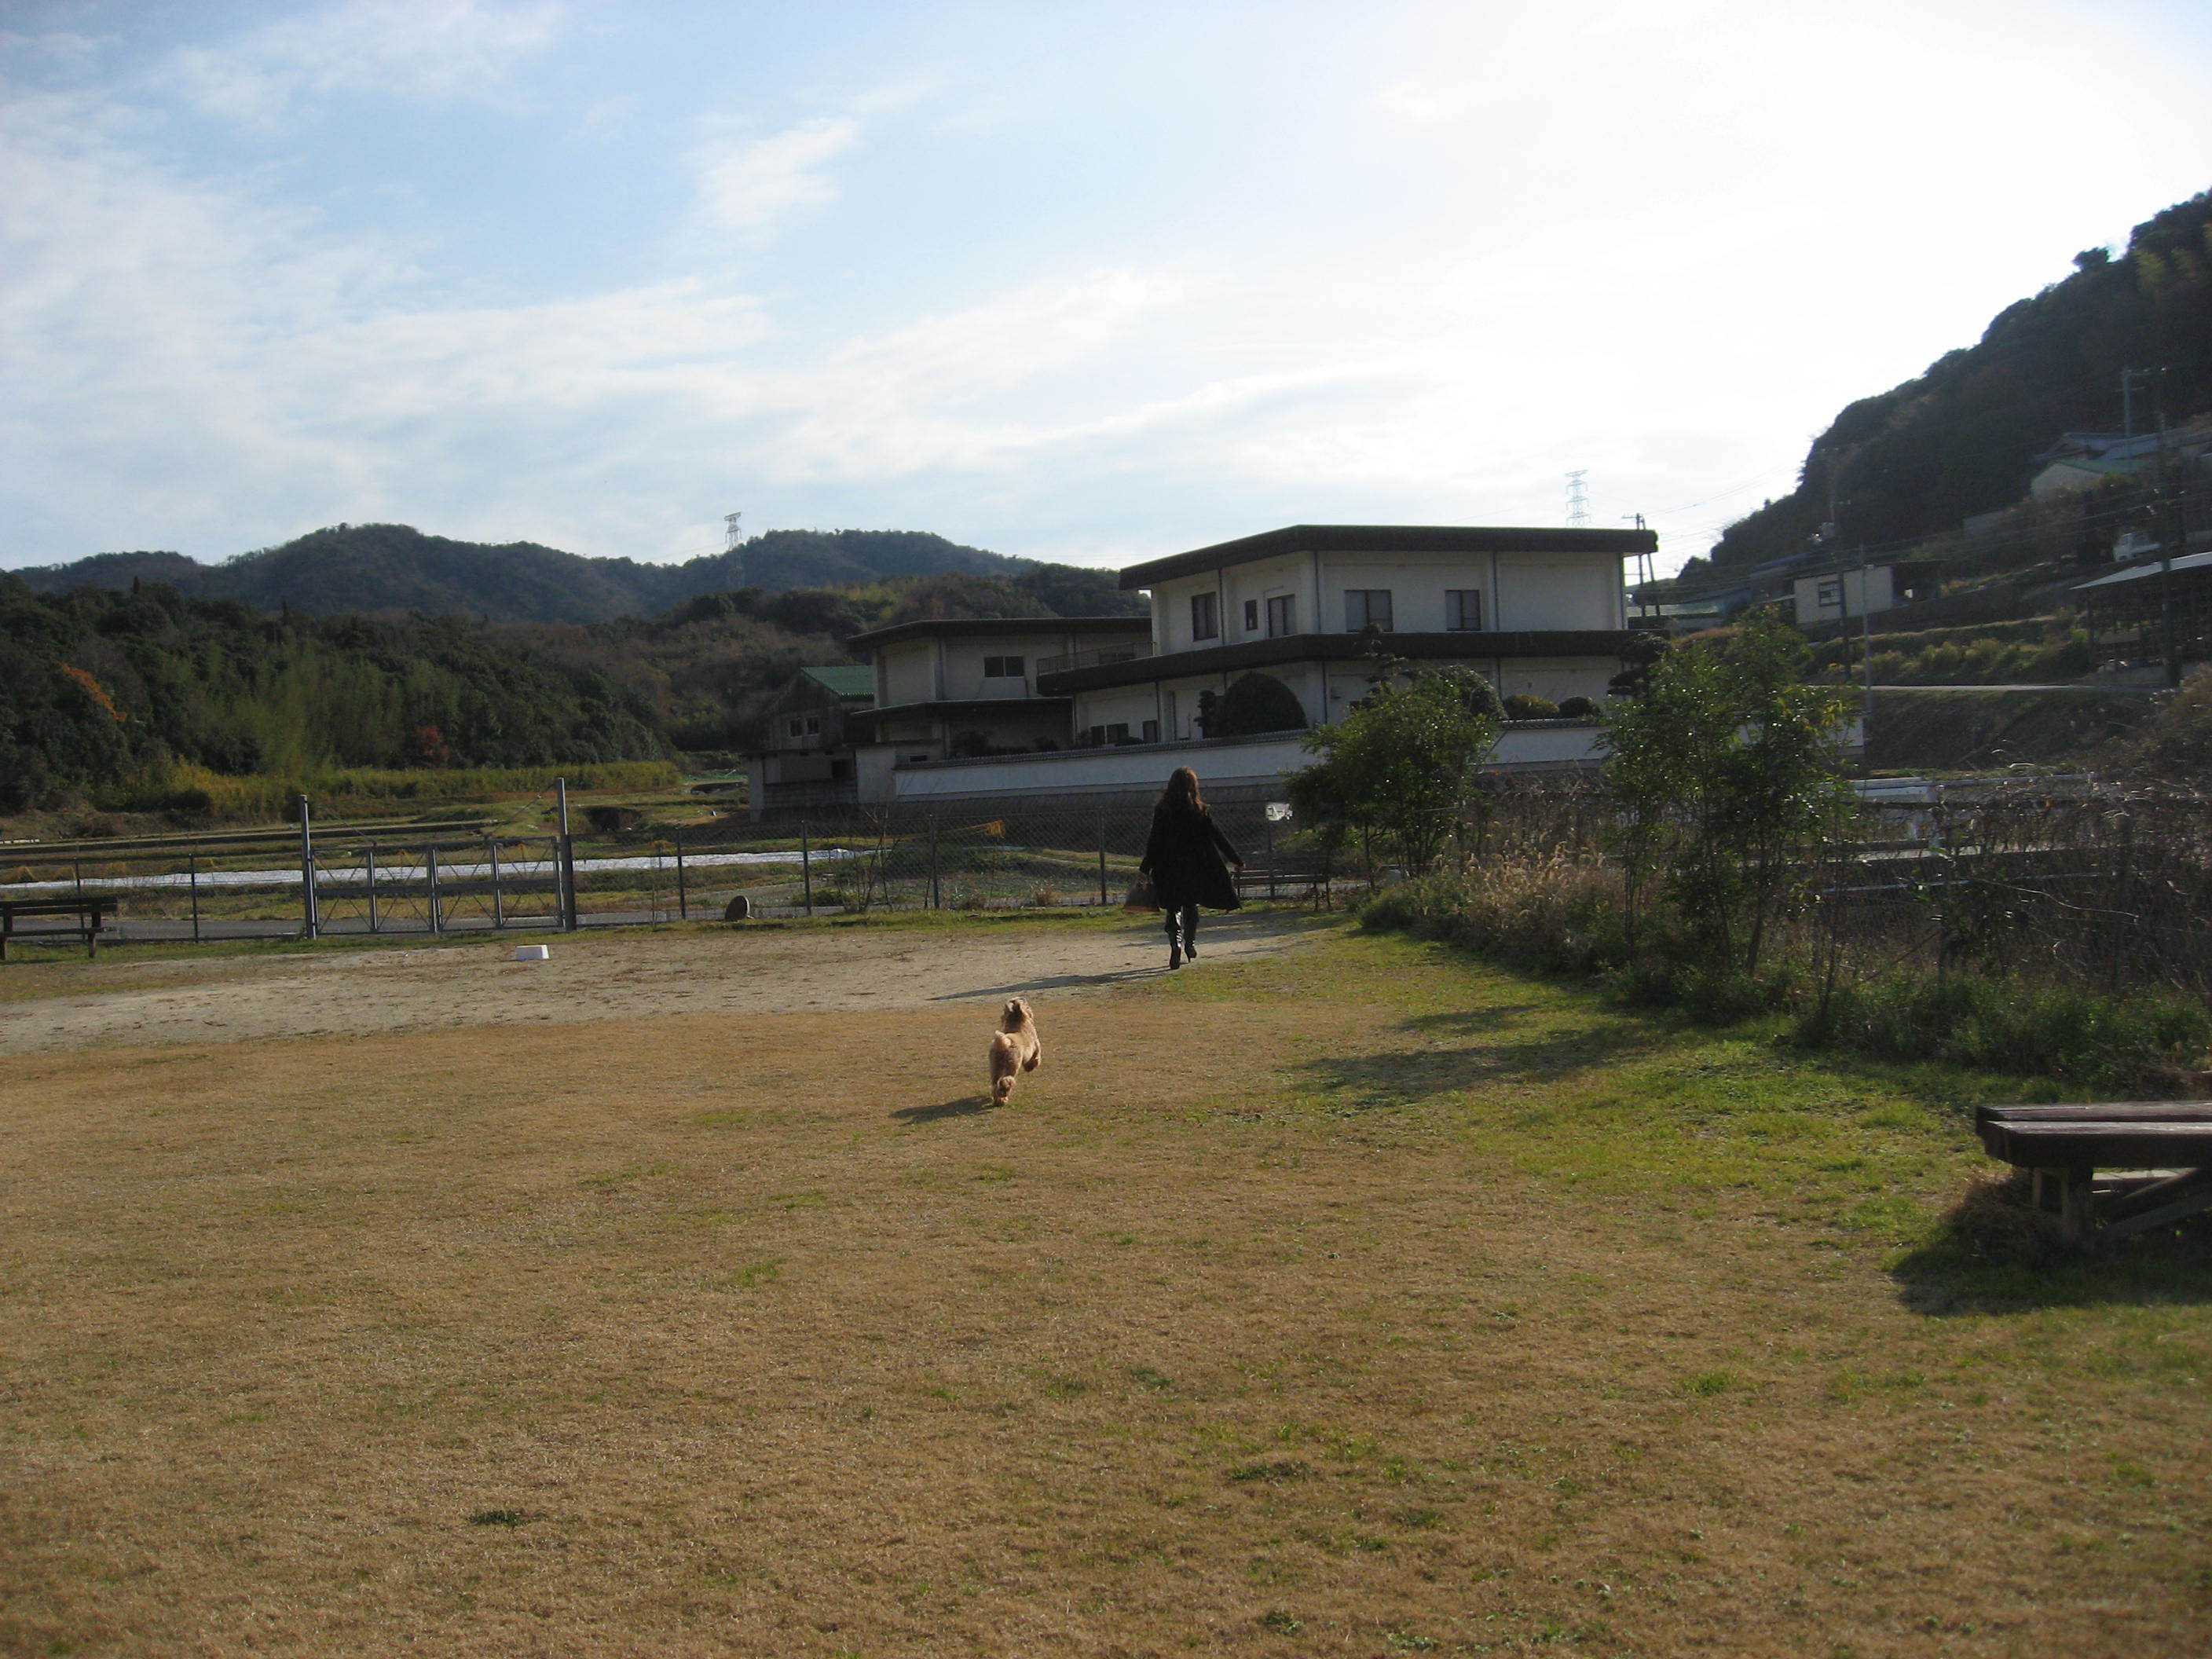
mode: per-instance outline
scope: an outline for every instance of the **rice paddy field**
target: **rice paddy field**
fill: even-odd
[[[2036,1093],[2016,1079],[1794,1054],[1759,1027],[1702,1030],[1328,918],[1239,917],[1172,975],[1152,927],[1117,917],[938,915],[887,921],[632,931],[563,939],[532,969],[494,942],[26,960],[0,971],[0,1652],[32,1655],[1305,1655],[2184,1656],[2212,1649],[2212,1250],[2201,1227],[2084,1261],[2034,1265],[1962,1226],[1961,1195],[1991,1170],[1967,1127],[1974,1102]],[[1045,1064],[998,1110],[982,1097],[985,1033],[1012,994],[1035,1005]]]

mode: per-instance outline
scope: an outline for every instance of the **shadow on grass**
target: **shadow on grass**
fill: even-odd
[[[909,1125],[926,1123],[950,1118],[975,1115],[995,1109],[995,1103],[988,1094],[975,1094],[932,1105],[900,1108],[889,1114],[894,1120]]]
[[[2212,1215],[2202,1214],[2152,1233],[2077,1247],[2063,1240],[2054,1218],[2031,1208],[2025,1170],[1975,1180],[1941,1219],[1936,1234],[1889,1269],[1906,1307],[1932,1316],[2018,1313],[2056,1307],[2126,1304],[2197,1304],[2212,1301]]]
[[[1065,974],[1037,976],[1023,981],[939,994],[932,1001],[981,1000],[1055,990],[1140,982],[1165,976],[1170,972],[1165,964],[1166,941],[1155,915],[1131,915],[1131,922],[1146,924],[1145,930],[1130,933],[1129,946],[1145,951],[1151,958],[1142,965],[1093,974]],[[1245,941],[1279,939],[1328,927],[1328,918],[1273,913],[1231,918],[1207,917],[1199,935],[1204,962],[1225,946]],[[1240,962],[1252,959],[1240,956],[1229,960]]]
[[[1317,1087],[1341,1097],[1352,1109],[1368,1110],[1408,1104],[1503,1080],[1542,1076],[1564,1079],[1597,1066],[1612,1065],[1649,1051],[1663,1040],[1662,1035],[1634,1018],[1613,1018],[1520,1036],[1512,1035],[1524,1015],[1540,1011],[1537,1005],[1504,1005],[1480,1009],[1414,1017],[1401,1023],[1399,1030],[1460,1036],[1491,1035],[1468,1046],[1399,1050],[1372,1054],[1331,1056],[1310,1062],[1302,1069]]]

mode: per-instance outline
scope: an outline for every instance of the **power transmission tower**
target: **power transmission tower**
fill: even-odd
[[[1590,519],[1585,481],[1588,469],[1580,469],[1565,473],[1566,489],[1566,524],[1568,527],[1587,527]]]
[[[736,552],[741,545],[743,538],[739,526],[739,521],[742,516],[742,512],[731,512],[724,515],[726,529],[726,552]]]

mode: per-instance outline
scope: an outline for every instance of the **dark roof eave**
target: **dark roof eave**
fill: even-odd
[[[1148,587],[1162,581],[1297,552],[1471,553],[1484,552],[1608,552],[1624,556],[1656,552],[1656,532],[1647,530],[1594,530],[1547,527],[1301,525],[1254,535],[1134,565],[1121,571],[1119,585],[1125,591]]]
[[[1293,635],[1067,670],[1037,677],[1037,689],[1044,696],[1060,696],[1203,674],[1223,673],[1297,662],[1362,660],[1367,654],[1367,641],[1362,633]],[[1385,636],[1391,653],[1411,659],[1449,661],[1571,656],[1620,656],[1633,630],[1580,630],[1577,629],[1394,634]]]
[[[1151,624],[1150,617],[1104,617],[1087,616],[999,618],[962,618],[924,619],[894,624],[850,635],[846,647],[867,649],[937,634],[976,635],[1063,632],[1085,635],[1121,632],[1139,633],[1149,638]]]
[[[1070,699],[1062,694],[1043,694],[1021,697],[928,700],[848,711],[848,721],[867,723],[897,718],[911,718],[955,714],[998,713],[1011,709],[1042,709],[1053,713],[1065,713]]]

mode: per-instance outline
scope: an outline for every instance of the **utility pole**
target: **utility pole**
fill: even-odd
[[[2172,578],[2177,526],[2167,526],[2166,512],[2160,511],[2156,520],[2161,554],[2160,586],[2162,656],[2165,683],[2169,689],[2179,686],[2181,676],[2176,639]],[[2172,494],[2168,471],[2166,440],[2166,416],[2162,393],[2163,380],[2158,381],[2162,392],[2154,406],[2158,424],[2155,496],[2163,509]],[[2162,368],[2153,372],[2162,376],[2165,372]]]
[[[1654,556],[1650,550],[1639,550],[1634,556],[1642,568],[1642,579],[1638,586],[1638,618],[1648,617],[1649,605],[1645,590],[1656,580],[1656,571],[1652,562]],[[1648,527],[1644,514],[1637,513],[1624,516],[1625,521],[1632,522],[1638,532],[1647,531]]]
[[[1874,701],[1872,665],[1870,568],[1863,544],[1861,545],[1861,562],[1862,638],[1863,662],[1863,744],[1864,732],[1870,730]]]

